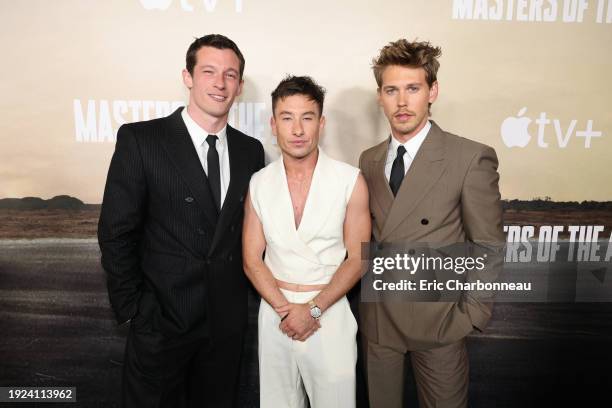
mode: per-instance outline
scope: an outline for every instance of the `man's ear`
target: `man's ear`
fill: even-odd
[[[193,80],[191,75],[187,69],[183,69],[182,72],[183,82],[185,86],[189,89],[191,89],[193,86]]]
[[[274,115],[272,115],[270,119],[270,125],[272,132],[272,133],[276,138],[277,134],[276,121],[274,117]]]
[[[429,100],[428,98],[429,103],[433,103],[437,98],[438,94],[438,83],[436,80],[432,85],[429,90]]]
[[[245,80],[241,79],[239,85],[236,95],[236,96],[240,96],[243,90],[244,81]]]

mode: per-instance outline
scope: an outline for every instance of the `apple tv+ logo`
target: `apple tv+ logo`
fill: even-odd
[[[140,0],[141,5],[147,10],[165,10],[169,8],[172,4],[174,0]],[[218,0],[200,0],[204,8],[208,12],[213,12],[217,6]],[[180,5],[182,10],[190,12],[194,12],[194,7],[189,0],[180,0]],[[235,12],[242,12],[243,4],[243,0],[233,0],[235,7]]]
[[[584,139],[584,148],[588,149],[591,148],[592,139],[600,138],[604,134],[600,131],[593,130],[593,119],[587,120],[584,130],[576,130],[578,120],[574,119],[570,120],[566,128],[563,128],[560,119],[549,119],[546,112],[540,112],[539,117],[534,121],[537,126],[537,146],[540,148],[549,148],[549,142],[546,137],[546,128],[552,123],[556,139],[556,147],[563,148],[567,147],[572,136],[579,137]],[[502,123],[500,129],[502,140],[507,147],[517,147],[524,148],[530,143],[532,136],[529,132],[529,125],[533,120],[525,115],[528,107],[523,107],[518,112],[516,117],[511,116],[506,118]]]

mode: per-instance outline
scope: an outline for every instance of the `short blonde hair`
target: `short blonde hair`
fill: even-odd
[[[384,70],[387,66],[394,65],[404,66],[414,68],[424,68],[426,75],[426,80],[430,88],[437,79],[437,74],[440,64],[437,58],[441,55],[441,51],[440,47],[434,47],[428,42],[420,42],[416,41],[410,42],[405,39],[400,39],[394,42],[391,42],[381,49],[378,57],[374,58],[372,62],[372,66],[375,78],[379,88],[382,86],[382,75]]]

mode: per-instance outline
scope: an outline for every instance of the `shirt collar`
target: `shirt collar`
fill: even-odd
[[[200,146],[207,141],[206,140],[207,136],[213,134],[218,137],[217,146],[219,145],[226,146],[227,130],[227,124],[219,131],[215,133],[209,132],[201,127],[192,119],[187,110],[186,106],[181,113],[182,118],[193,141],[195,145]]]
[[[414,159],[419,149],[426,137],[431,127],[431,122],[428,120],[425,126],[414,136],[404,143],[400,143],[395,137],[391,136],[391,141],[389,145],[389,151],[393,152],[392,156],[389,160],[394,161],[397,149],[400,145],[403,145],[411,159]]]

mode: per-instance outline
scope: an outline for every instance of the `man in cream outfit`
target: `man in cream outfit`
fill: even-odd
[[[324,90],[308,77],[288,77],[283,80],[272,94],[273,115],[271,125],[282,155],[252,177],[245,209],[243,252],[245,272],[262,297],[259,316],[260,406],[268,408],[305,408],[307,397],[312,408],[355,407],[356,323],[344,294],[359,280],[361,272],[361,242],[369,241],[371,231],[367,186],[358,169],[330,158],[318,146],[319,135],[326,121],[322,115]]]
[[[481,248],[497,249],[503,247],[502,212],[498,185],[497,156],[491,147],[445,132],[429,118],[429,108],[438,95],[437,69],[440,50],[426,42],[409,42],[403,39],[386,45],[374,61],[374,72],[378,86],[378,99],[391,126],[391,136],[379,144],[363,152],[360,159],[360,166],[369,186],[373,226],[373,239],[382,248],[388,243],[405,243],[453,244],[468,241]],[[360,312],[370,405],[374,408],[399,408],[403,406],[404,358],[410,356],[421,407],[467,407],[468,365],[465,337],[474,329],[483,330],[490,316],[490,308],[471,295],[464,294],[459,302],[393,302],[361,303]]]

